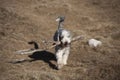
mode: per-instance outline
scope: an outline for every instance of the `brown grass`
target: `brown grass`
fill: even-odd
[[[0,0],[0,80],[120,80],[120,52],[120,5],[120,1],[118,0],[81,0]],[[60,15],[66,16],[65,24],[65,28],[70,30],[73,34],[73,36],[84,35],[85,37],[83,40],[73,43],[71,49],[71,53],[68,61],[68,65],[64,66],[61,70],[55,70],[56,61],[54,58],[54,50],[45,51],[41,52],[37,52],[30,55],[20,55],[14,54],[15,51],[23,49],[31,48],[34,46],[28,44],[29,41],[33,41],[37,42],[40,48],[43,48],[42,39],[51,39],[54,33],[57,28],[57,24],[55,21],[56,17]],[[102,41],[103,45],[97,49],[93,49],[88,46],[87,41],[91,38],[95,38]],[[25,59],[24,61],[13,63],[16,59]]]

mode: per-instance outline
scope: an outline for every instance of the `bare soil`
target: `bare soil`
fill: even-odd
[[[0,0],[0,80],[120,80],[120,0]],[[15,54],[15,51],[23,49],[28,49],[34,47],[34,45],[29,45],[28,42],[35,41],[41,49],[43,47],[42,40],[44,39],[51,40],[54,33],[57,28],[57,24],[55,21],[56,17],[61,16],[59,15],[63,15],[66,17],[64,27],[72,32],[73,36],[84,35],[85,38],[72,44],[71,51],[68,62],[68,65],[64,66],[61,70],[55,70],[56,60],[54,54],[54,49],[46,51],[37,52],[27,55],[23,55]],[[87,41],[91,38],[95,38],[103,42],[102,46],[95,49],[88,47]],[[13,62],[21,59],[26,59],[22,61]]]

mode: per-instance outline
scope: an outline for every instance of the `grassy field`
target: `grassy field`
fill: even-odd
[[[120,80],[120,0],[0,0],[0,80]],[[72,32],[73,36],[84,35],[84,39],[76,42],[72,44],[71,51],[68,62],[68,65],[64,66],[61,70],[57,70],[53,67],[56,65],[56,60],[54,54],[54,48],[47,51],[36,52],[28,55],[23,55],[15,54],[15,51],[24,49],[28,49],[34,47],[33,45],[29,45],[27,42],[34,41],[38,44],[40,48],[44,47],[43,42],[42,44],[42,39],[52,40],[53,35],[57,28],[57,23],[55,20],[59,15],[63,15],[66,17],[64,25],[64,28],[69,30]],[[95,49],[88,47],[87,41],[92,38],[102,41],[102,46]],[[26,60],[20,62],[14,63],[14,61],[24,59]]]

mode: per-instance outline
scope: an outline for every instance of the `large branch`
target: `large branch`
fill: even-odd
[[[83,35],[82,36],[78,36],[73,38],[71,42],[71,43],[74,42],[78,40],[80,40],[84,38]]]
[[[55,45],[50,46],[46,48],[46,47],[43,49],[28,49],[16,51],[15,53],[22,54],[28,54],[33,53],[39,51],[47,50],[51,49],[60,44],[60,42],[56,41],[51,41],[49,42]],[[83,39],[83,36],[76,36],[78,37],[74,37],[71,42],[72,43],[79,40]],[[47,43],[49,43],[48,41]]]

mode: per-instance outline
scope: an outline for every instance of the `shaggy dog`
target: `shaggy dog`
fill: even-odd
[[[58,17],[56,21],[59,21],[58,29],[55,34],[54,37],[54,41],[58,41],[61,43],[55,47],[56,54],[57,64],[57,68],[60,69],[65,65],[67,64],[68,57],[70,52],[70,46],[71,40],[71,36],[70,32],[62,28],[62,24],[65,18],[63,17]]]

